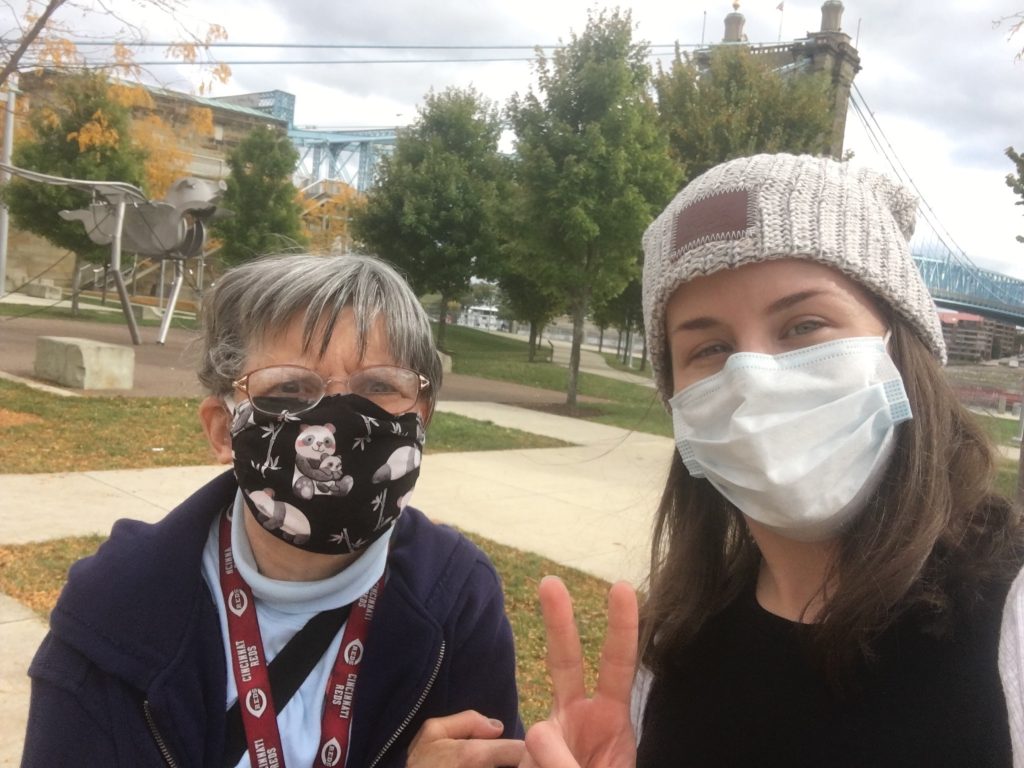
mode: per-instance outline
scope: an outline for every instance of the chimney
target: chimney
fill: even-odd
[[[843,3],[839,0],[826,0],[821,9],[822,13],[821,33],[839,33],[841,30],[841,22],[844,9]]]
[[[726,43],[737,43],[745,41],[743,31],[745,21],[744,15],[738,12],[739,4],[738,0],[736,0],[732,3],[734,11],[725,17],[725,34],[723,40]]]

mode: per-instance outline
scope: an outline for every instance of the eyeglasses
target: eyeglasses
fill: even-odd
[[[298,415],[313,408],[326,396],[329,385],[333,383],[345,385],[347,392],[370,400],[393,415],[405,413],[413,408],[431,383],[426,377],[410,369],[394,366],[372,366],[357,371],[347,378],[324,378],[314,371],[301,366],[283,365],[266,367],[249,372],[231,383],[245,394],[255,410],[268,415]]]

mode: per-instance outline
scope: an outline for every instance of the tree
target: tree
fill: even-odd
[[[642,310],[642,289],[640,277],[641,267],[638,261],[635,275],[619,294],[606,300],[595,307],[592,318],[602,329],[610,325],[619,329],[620,338],[624,336],[625,344],[621,351],[621,361],[625,364],[629,364],[633,345],[634,332],[642,332],[643,327]],[[644,370],[646,362],[646,345],[639,369]]]
[[[729,159],[765,152],[805,153],[819,155],[828,151],[833,119],[829,80],[826,74],[781,75],[769,69],[745,47],[719,46],[711,51],[705,67],[689,56],[682,56],[677,48],[675,59],[667,71],[660,69],[654,79],[660,119],[668,135],[672,154],[687,179],[692,179],[706,170]]]
[[[1017,195],[1023,199],[1018,201],[1014,204],[1019,206],[1024,205],[1024,157],[1015,151],[1012,146],[1006,149],[1005,154],[1015,164],[1016,174],[1007,174],[1005,182],[1013,191]],[[1024,243],[1024,236],[1017,235],[1015,239],[1019,242]]]
[[[449,88],[442,92],[428,94],[415,123],[398,134],[393,154],[382,160],[376,181],[367,196],[366,204],[353,219],[354,234],[369,248],[404,271],[417,294],[439,292],[441,304],[437,343],[444,348],[448,304],[468,290],[472,277],[492,278],[498,249],[496,221],[505,169],[497,150],[501,127],[496,107],[473,89]]]
[[[529,276],[510,269],[504,273],[500,279],[501,293],[500,303],[503,314],[517,320],[526,322],[530,325],[528,361],[534,363],[540,335],[544,327],[563,309],[563,298],[547,284],[534,280]]]
[[[314,187],[322,191],[314,196],[306,197],[303,201],[302,221],[312,249],[317,252],[344,252],[351,247],[351,219],[355,212],[364,202],[363,197],[351,185],[335,180],[322,180]]]
[[[540,94],[513,97],[508,108],[515,131],[519,165],[517,172],[526,197],[530,226],[523,235],[530,244],[526,250],[537,259],[528,273],[538,282],[556,287],[566,298],[573,321],[573,338],[567,389],[567,406],[576,409],[580,356],[585,318],[591,303],[619,293],[629,281],[644,228],[676,188],[677,170],[669,157],[667,143],[649,92],[651,72],[647,62],[647,45],[632,41],[632,21],[628,12],[590,14],[584,32],[554,53],[550,61],[538,51],[537,69]]]
[[[86,72],[54,79],[45,99],[30,112],[28,134],[15,148],[12,161],[17,166],[52,175],[88,180],[121,181],[142,187],[145,177],[145,152],[131,141],[130,110],[111,96],[108,80],[103,74]],[[52,243],[90,261],[105,264],[110,248],[93,243],[79,221],[63,221],[58,215],[60,211],[87,207],[91,199],[87,193],[67,188],[14,179],[7,187],[4,197],[16,226],[44,237]]]
[[[166,22],[163,34],[166,38],[179,37],[167,45],[165,57],[204,64],[210,77],[224,83],[230,75],[230,69],[209,57],[210,44],[226,39],[227,35],[222,25],[210,24],[198,32],[182,21],[179,14],[187,7],[187,0],[137,0],[126,8],[124,4],[116,11],[104,0],[28,0],[23,14],[19,16],[10,2],[0,14],[6,31],[0,43],[0,87],[21,69],[53,68],[58,69],[96,67],[97,61],[88,61],[72,40],[86,38],[87,19],[95,19],[100,27],[114,21],[121,29],[113,35],[101,33],[104,43],[102,66],[123,75],[138,76],[139,68],[134,62],[133,45],[145,41],[144,30],[128,16],[129,9],[161,12]],[[200,92],[206,89],[208,81],[200,84]]]
[[[298,162],[298,153],[285,133],[269,128],[257,128],[249,134],[229,153],[227,161],[230,173],[221,206],[233,214],[214,223],[214,233],[222,242],[218,255],[224,264],[233,265],[269,253],[283,251],[305,242],[300,217],[302,211],[297,191],[290,178]]]

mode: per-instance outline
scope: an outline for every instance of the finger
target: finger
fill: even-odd
[[[550,721],[543,721],[532,726],[527,732],[525,741],[527,753],[526,759],[520,764],[520,768],[579,768],[579,764],[573,756],[561,733],[560,729]]]
[[[538,589],[547,639],[547,664],[553,687],[554,708],[559,709],[576,699],[581,698],[585,695],[581,646],[577,629],[574,621],[571,597],[561,580],[552,576],[542,578]]]
[[[507,766],[518,766],[525,754],[525,744],[523,740],[505,739],[465,742],[463,753],[464,759],[458,763],[466,768],[503,768]]]
[[[608,619],[606,635],[602,650],[598,671],[597,694],[608,697],[628,707],[635,673],[638,642],[638,605],[635,591],[627,582],[618,582],[611,587],[608,598]]]
[[[489,719],[483,715],[473,710],[465,710],[458,713],[443,717],[429,719],[424,722],[410,746],[411,750],[422,742],[424,744],[443,739],[496,739],[502,735],[504,727],[500,721]]]

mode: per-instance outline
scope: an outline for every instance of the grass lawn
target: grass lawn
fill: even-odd
[[[90,306],[100,306],[100,300],[83,297],[80,302],[80,310],[77,316],[72,314],[70,307],[0,303],[0,316],[15,317],[29,317],[87,321],[111,324],[124,325],[126,321],[120,309],[118,296],[114,293],[108,299],[107,306],[119,310],[114,312],[97,309],[90,309]],[[177,312],[172,322],[172,327],[194,330],[198,327],[197,322],[192,318],[181,317]],[[161,321],[153,319],[136,320],[139,327],[159,327]]]
[[[601,354],[612,369],[633,374],[641,377],[653,378],[653,374],[649,359],[643,371],[636,367],[631,367],[621,362],[621,361],[616,353],[601,352]],[[640,358],[635,358],[638,362]]]
[[[528,346],[526,342],[459,326],[447,326],[445,351],[452,356],[454,373],[507,381],[562,392],[566,390],[568,369],[548,362],[528,362]],[[668,436],[672,434],[671,420],[664,410],[654,390],[641,386],[582,372],[580,379],[580,394],[596,398],[602,401],[581,403],[579,415],[588,420],[634,430]]]
[[[27,473],[137,468],[207,464],[213,461],[197,418],[198,398],[59,397],[0,379],[0,471],[7,473]],[[564,446],[565,442],[451,414],[437,413],[430,426],[426,449],[428,453],[463,451],[538,448]]]
[[[605,602],[608,583],[532,554],[519,551],[476,536],[470,536],[490,556],[504,581],[506,607],[516,640],[518,672],[522,716],[527,725],[546,717],[550,706],[550,685],[544,664],[545,642],[542,622],[536,597],[537,584],[543,575],[556,574],[565,581],[573,596],[585,654],[588,661],[588,684],[592,686],[605,623]],[[67,570],[74,561],[93,553],[105,537],[92,536],[61,539],[47,542],[0,547],[0,591],[29,606],[43,616],[48,616],[66,579]]]

